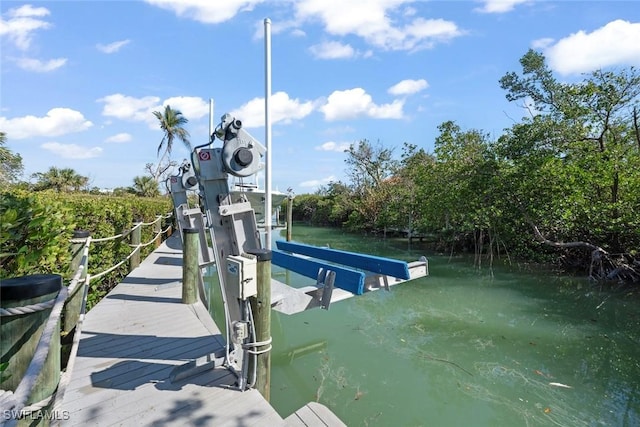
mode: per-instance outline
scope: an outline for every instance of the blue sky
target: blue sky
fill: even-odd
[[[432,151],[439,123],[454,119],[463,129],[482,129],[495,137],[525,114],[523,107],[507,101],[498,81],[507,71],[520,71],[518,60],[531,47],[545,54],[558,79],[571,81],[597,68],[640,66],[640,3],[636,1],[544,1],[522,0],[447,1],[369,0],[221,0],[69,1],[1,1],[0,129],[7,134],[9,149],[22,155],[26,178],[51,166],[71,167],[92,180],[90,185],[105,188],[131,185],[134,176],[144,174],[144,164],[157,162],[156,151],[162,134],[152,113],[168,104],[188,117],[192,146],[208,142],[209,98],[215,100],[215,124],[227,111],[243,121],[247,130],[264,144],[264,56],[263,19],[272,20],[272,129],[273,187],[305,194],[332,180],[345,179],[344,148],[364,138],[394,148],[397,155],[405,141]],[[189,154],[179,141],[173,148],[172,159],[180,161]]]

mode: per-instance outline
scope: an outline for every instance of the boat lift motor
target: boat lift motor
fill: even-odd
[[[199,237],[201,254],[200,259],[200,265],[206,265],[213,262],[213,257],[208,248],[205,231],[204,216],[199,206],[191,208],[188,201],[187,191],[198,191],[198,181],[192,166],[186,159],[179,168],[179,173],[168,178],[169,185],[168,186],[174,207],[174,212],[181,239],[185,228],[195,228],[199,230]]]
[[[229,175],[240,177],[247,177],[257,173],[265,166],[261,161],[267,149],[242,128],[242,122],[226,113],[212,135],[212,142],[216,137],[222,141],[222,148],[195,148],[192,154],[192,160],[203,198],[208,230],[210,234],[226,321],[224,325],[218,325],[226,339],[226,354],[224,364],[233,370],[238,378],[238,387],[242,390],[253,385],[255,381],[255,374],[249,379],[248,370],[249,354],[255,356],[255,330],[248,298],[256,294],[256,271],[252,253],[259,253],[262,248],[254,212],[249,201],[243,196],[233,201],[228,182]]]
[[[180,166],[178,174],[170,176],[168,179],[169,183],[168,187],[175,207],[183,205],[188,205],[187,190],[197,190],[198,182],[191,164],[185,160]]]

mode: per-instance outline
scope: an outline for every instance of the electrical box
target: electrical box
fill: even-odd
[[[250,297],[257,295],[257,258],[252,255],[245,254],[238,256],[227,256],[227,266],[226,270],[227,276],[227,286],[232,287],[237,290],[240,299],[245,300]]]

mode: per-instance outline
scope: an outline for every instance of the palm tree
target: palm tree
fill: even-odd
[[[158,164],[158,168],[154,178],[158,181],[163,161],[170,156],[174,140],[177,138],[183,142],[189,151],[191,151],[189,136],[189,132],[183,127],[189,120],[183,116],[181,111],[173,109],[168,105],[166,105],[164,111],[154,111],[153,114],[159,121],[160,127],[164,133],[163,137],[158,147],[158,157],[164,147],[164,152]]]
[[[133,189],[136,195],[144,197],[156,197],[160,195],[160,192],[158,187],[158,183],[153,177],[149,176],[136,176],[133,180],[134,182]]]
[[[86,177],[80,175],[74,170],[70,168],[65,168],[61,169],[56,167],[50,167],[47,172],[40,172],[32,174],[32,177],[37,179],[34,189],[37,190],[42,190],[53,189],[58,192],[65,191],[78,191],[87,185],[90,180]]]
[[[65,187],[65,191],[71,190],[76,192],[87,186],[89,182],[88,178],[78,174],[76,171],[70,168],[65,168],[60,170],[60,175],[62,183]]]

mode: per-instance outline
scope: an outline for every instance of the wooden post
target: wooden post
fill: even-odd
[[[289,196],[287,199],[287,216],[286,223],[287,221],[286,232],[286,241],[291,241],[292,235],[292,215],[293,201],[293,197]]]
[[[141,235],[142,227],[139,222],[133,224],[134,227],[131,233],[130,243],[133,247],[141,244]],[[137,247],[135,251],[131,257],[129,261],[129,272],[131,272],[140,265],[140,251],[141,253],[140,247]]]
[[[79,230],[75,230],[72,236],[73,240],[71,249],[72,253],[71,271],[73,276],[83,262],[84,269],[80,278],[80,282],[75,289],[73,294],[71,294],[67,297],[67,301],[64,308],[62,334],[66,335],[72,332],[75,327],[78,320],[81,309],[84,287],[83,282],[87,275],[87,269],[88,257],[83,261],[83,250],[87,239],[90,235],[90,231]]]
[[[153,226],[153,233],[158,236],[155,241],[155,248],[158,248],[161,244],[163,240],[162,237],[164,237],[160,234],[159,234],[162,230],[162,217],[163,216],[159,215],[156,217],[156,221]]]
[[[255,324],[257,342],[269,342],[269,344],[258,346],[255,350],[258,352],[265,351],[256,356],[257,369],[256,388],[268,402],[270,401],[271,353],[269,350],[271,344],[271,267],[272,251],[267,249],[254,249],[246,252],[257,257],[257,293],[256,297],[251,297],[250,302]]]
[[[183,231],[183,248],[182,303],[187,304],[194,304],[197,300],[198,296],[199,266],[199,232],[197,228],[185,228]]]
[[[8,362],[8,369],[1,372],[0,389],[15,391],[22,379],[34,355],[38,343],[51,312],[51,307],[31,313],[2,317],[0,332],[2,339],[0,343],[0,356],[2,361]],[[0,280],[1,304],[4,309],[48,302],[55,299],[62,287],[62,276],[49,274],[40,274]],[[41,372],[37,379],[27,404],[36,403],[48,397],[56,390],[60,377],[60,333],[54,333],[46,360]]]

